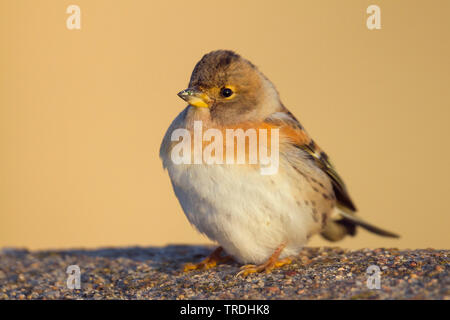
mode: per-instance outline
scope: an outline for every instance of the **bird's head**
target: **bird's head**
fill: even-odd
[[[178,93],[179,97],[189,103],[192,107],[210,111],[211,119],[220,124],[233,124],[245,121],[261,120],[282,107],[276,90],[270,81],[250,62],[232,51],[218,50],[207,54],[197,63],[193,71],[188,88]]]

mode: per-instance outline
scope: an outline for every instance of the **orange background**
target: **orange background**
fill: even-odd
[[[186,106],[175,94],[186,87],[193,67],[203,54],[215,49],[233,49],[256,64],[276,84],[284,103],[300,120],[323,149],[327,151],[346,182],[362,216],[372,222],[402,234],[401,240],[382,239],[361,230],[359,236],[337,244],[349,248],[370,247],[449,247],[450,125],[450,1],[243,1],[109,1],[92,0],[50,1],[0,0],[0,247],[21,246],[32,248],[86,247],[208,242],[188,224],[172,191],[167,173],[163,171],[158,155],[160,142],[170,122]],[[70,3],[80,5],[82,15],[81,30],[67,30],[65,10]],[[366,28],[366,8],[371,4],[380,5],[382,29],[371,31]],[[316,237],[310,245],[330,244]]]

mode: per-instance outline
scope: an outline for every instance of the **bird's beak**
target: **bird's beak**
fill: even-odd
[[[211,100],[208,95],[204,93],[198,89],[194,88],[188,88],[178,93],[178,96],[187,102],[194,107],[205,108],[209,107]]]

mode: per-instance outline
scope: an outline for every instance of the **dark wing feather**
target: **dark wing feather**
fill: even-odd
[[[287,126],[296,131],[298,135],[304,138],[292,142],[295,146],[310,155],[312,160],[315,162],[316,166],[326,173],[332,182],[333,189],[339,206],[343,208],[347,208],[350,212],[356,211],[356,207],[351,199],[344,183],[330,162],[328,156],[322,151],[320,149],[309,136],[303,127],[291,112],[289,112],[285,107],[282,112],[278,112],[271,115],[266,121],[267,122],[275,124],[279,126]]]
[[[341,230],[345,233],[352,235],[356,232],[355,227],[356,225],[376,234],[389,237],[399,237],[398,235],[373,225],[356,216],[356,207],[351,199],[346,187],[343,181],[335,170],[328,157],[314,142],[306,133],[303,127],[291,113],[286,108],[283,112],[279,112],[274,114],[265,121],[267,121],[281,126],[286,125],[297,131],[302,138],[295,142],[293,141],[294,145],[308,154],[314,162],[316,166],[326,173],[330,179],[340,212],[341,218],[332,222],[337,226],[343,227],[334,229]],[[328,238],[333,241],[337,238],[333,236]],[[331,229],[330,236],[335,232]],[[327,234],[321,233],[326,237]],[[341,239],[341,236],[336,237]]]
[[[352,211],[357,211],[356,207],[351,199],[346,187],[343,181],[338,174],[330,162],[328,156],[322,151],[318,151],[317,147],[312,140],[311,143],[307,145],[302,145],[297,147],[307,152],[314,160],[317,166],[328,175],[332,183],[333,189],[334,192],[339,205]]]

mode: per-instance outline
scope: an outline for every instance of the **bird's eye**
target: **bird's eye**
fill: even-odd
[[[226,88],[222,88],[221,91],[221,95],[226,98],[227,98],[233,95],[233,91],[231,89],[224,87]]]

